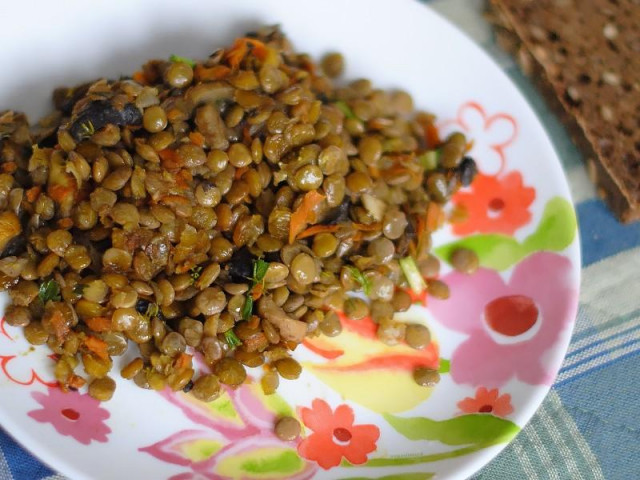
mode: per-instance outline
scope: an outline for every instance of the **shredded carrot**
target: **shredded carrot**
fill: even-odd
[[[474,144],[474,140],[473,139],[468,142],[467,143],[465,149],[465,153],[467,153],[473,148]]]
[[[174,368],[177,370],[181,370],[187,368],[191,368],[192,366],[192,355],[184,353],[181,353],[176,359],[174,363]]]
[[[64,339],[70,331],[70,327],[66,321],[64,316],[60,310],[54,310],[50,317],[50,323],[53,329],[54,333],[56,337],[59,341]]]
[[[256,315],[252,315],[248,321],[248,324],[249,328],[253,329],[257,329],[260,323],[260,318]]]
[[[381,229],[382,225],[378,222],[374,223],[368,224],[354,223],[353,224],[354,228],[355,228],[360,231],[364,232],[375,231]]]
[[[254,285],[251,291],[252,298],[254,301],[259,299],[262,295],[264,290],[264,287],[262,283],[257,283],[259,284]]]
[[[134,81],[142,85],[146,85],[147,83],[146,77],[143,71],[137,71],[133,74],[132,78]]]
[[[232,46],[225,55],[225,58],[232,69],[237,69],[244,58],[251,51],[258,59],[263,60],[265,59],[268,52],[265,44],[255,39],[243,37],[235,40]]]
[[[305,194],[302,202],[296,210],[291,215],[289,237],[289,243],[292,244],[300,233],[304,231],[309,221],[310,214],[317,205],[325,199],[325,196],[315,191],[310,191]]]
[[[315,225],[306,229],[302,232],[295,238],[302,239],[316,235],[320,233],[332,233],[337,231],[341,227],[336,224],[334,225]]]
[[[66,197],[73,194],[75,190],[73,187],[66,186],[59,184],[49,185],[47,192],[52,199],[58,203],[62,203]]]
[[[64,217],[66,218],[59,219],[57,223],[58,227],[61,229],[68,229],[72,227],[73,225],[73,219],[68,217]]]
[[[234,174],[234,179],[238,180],[239,179],[244,175],[244,173],[248,171],[249,169],[246,165],[245,167],[241,167],[237,168]]]
[[[208,68],[203,66],[199,64],[195,67],[194,72],[194,76],[197,80],[201,81],[214,80],[220,80],[225,78],[231,73],[231,69],[229,67],[222,65],[218,65]]]
[[[104,360],[109,360],[108,346],[106,342],[96,337],[92,336],[87,336],[84,342],[85,347],[91,352],[100,358]]]
[[[171,108],[167,113],[167,119],[171,122],[178,120],[183,116],[183,113],[180,109],[176,108]]]
[[[243,141],[245,144],[249,144],[252,142],[252,138],[248,126],[245,126],[243,129],[242,134],[243,132]]]
[[[85,319],[85,322],[90,329],[96,332],[103,332],[110,331],[112,327],[111,319],[107,317],[92,317]]]
[[[85,385],[86,381],[86,380],[79,376],[75,374],[72,374],[69,378],[67,384],[68,382],[68,387],[77,390],[81,388]]]
[[[184,162],[182,158],[178,154],[175,150],[169,148],[158,151],[158,154],[161,160],[162,166],[166,169],[172,171],[178,170],[183,166]]]
[[[32,203],[36,201],[37,198],[41,192],[42,189],[41,186],[34,186],[26,191],[26,197],[28,201]]]
[[[430,122],[423,125],[424,134],[429,148],[433,148],[440,145],[441,141],[437,127],[432,123]]]
[[[437,230],[444,220],[444,212],[441,206],[434,202],[430,202],[427,208],[426,223],[426,227],[428,231],[433,231]]]
[[[175,175],[176,185],[182,189],[190,189],[190,183],[193,179],[193,177],[189,171],[185,169],[182,169]]]
[[[380,178],[380,170],[378,167],[372,166],[368,166],[369,173],[372,178],[376,179]]]
[[[193,144],[194,144],[200,147],[204,147],[205,143],[205,139],[203,135],[199,132],[197,131],[193,131],[189,133],[189,138]]]

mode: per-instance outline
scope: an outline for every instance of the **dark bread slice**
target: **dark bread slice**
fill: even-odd
[[[489,18],[496,26],[497,41],[514,54],[524,71],[540,85],[544,94],[569,128],[575,141],[585,154],[590,175],[598,187],[598,191],[621,221],[628,222],[640,219],[640,0],[490,0]]]

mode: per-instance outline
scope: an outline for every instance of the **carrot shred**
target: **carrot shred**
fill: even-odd
[[[72,227],[73,225],[73,219],[68,217],[64,217],[66,218],[59,219],[57,223],[58,227],[61,229],[68,229]]]
[[[425,133],[425,138],[430,149],[440,145],[441,141],[437,127],[432,123],[430,122],[423,125],[424,135]]]
[[[176,185],[182,189],[190,189],[190,183],[193,179],[193,177],[189,171],[184,168],[177,173],[175,177]]]
[[[103,332],[110,331],[112,326],[110,318],[106,317],[92,317],[85,319],[85,322],[90,329],[96,332]]]
[[[134,81],[142,85],[146,85],[147,83],[146,77],[143,71],[137,71],[133,74],[132,78]]]
[[[79,376],[75,374],[72,374],[69,378],[69,379],[67,383],[69,388],[77,390],[81,388],[85,385],[86,381],[86,380]]]
[[[467,153],[473,148],[474,144],[474,140],[473,139],[469,141],[468,141],[465,148],[465,153]]]
[[[48,193],[51,198],[58,203],[63,202],[68,195],[73,195],[74,191],[73,187],[66,186],[59,184],[55,184],[48,187]]]
[[[252,289],[251,290],[252,299],[255,301],[259,299],[262,295],[264,290],[264,287],[262,283],[257,283],[259,284],[254,285]]]
[[[194,144],[200,147],[204,147],[205,143],[205,138],[200,132],[196,131],[193,131],[189,133],[189,138],[193,144]]]
[[[92,336],[87,336],[84,342],[85,347],[92,353],[104,360],[109,360],[108,347],[106,342],[96,337]]]
[[[433,231],[437,230],[442,223],[444,219],[444,212],[441,206],[434,202],[430,202],[427,208],[426,223],[426,227],[428,231]]]
[[[375,231],[381,229],[382,225],[378,222],[370,224],[353,223],[354,228],[362,232],[366,232]]]
[[[178,370],[181,370],[187,368],[191,368],[192,366],[192,355],[184,353],[181,353],[176,359],[174,363],[174,368]]]
[[[225,78],[231,73],[231,69],[229,67],[222,65],[218,65],[208,68],[201,65],[197,65],[194,70],[194,76],[197,80],[201,81],[220,80]]]
[[[249,168],[245,166],[246,167],[241,167],[237,168],[234,174],[234,179],[238,180],[239,179],[243,176],[245,172],[247,172]]]
[[[296,238],[298,239],[302,239],[310,237],[316,235],[320,233],[333,233],[337,231],[340,227],[340,226],[336,224],[334,225],[315,225],[308,228],[299,234]]]
[[[289,243],[292,244],[300,233],[304,231],[309,221],[310,214],[317,205],[325,199],[325,196],[315,191],[310,191],[305,194],[302,202],[296,210],[291,214],[289,234]]]
[[[70,328],[65,319],[63,314],[58,310],[54,310],[51,315],[50,319],[50,323],[53,329],[55,335],[58,340],[62,340],[66,337],[70,330]]]
[[[159,151],[158,154],[161,160],[162,166],[166,169],[172,171],[178,170],[183,166],[184,162],[175,150],[167,148]]]
[[[34,186],[26,191],[26,197],[28,201],[32,203],[35,202],[42,190],[41,186]]]
[[[264,60],[268,52],[265,44],[255,39],[243,37],[236,39],[231,47],[225,56],[225,58],[232,69],[237,69],[242,61],[250,51],[260,60]]]

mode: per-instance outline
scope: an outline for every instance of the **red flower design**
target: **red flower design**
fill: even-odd
[[[514,409],[511,403],[511,396],[508,394],[499,395],[499,390],[496,388],[489,390],[484,387],[479,387],[476,392],[475,397],[467,397],[463,400],[457,403],[458,408],[463,412],[468,414],[477,413],[489,413],[496,416],[505,417],[512,413]]]
[[[31,396],[43,407],[41,409],[29,411],[28,416],[42,423],[50,423],[59,434],[72,437],[77,441],[85,445],[90,445],[91,441],[108,442],[107,437],[111,430],[105,422],[110,416],[109,412],[100,406],[100,402],[85,394],[74,392],[65,393],[57,388],[49,388],[47,394],[40,392],[32,392]]]
[[[455,194],[452,199],[456,207],[465,211],[466,215],[463,220],[452,224],[453,232],[457,235],[467,235],[475,232],[488,233],[501,233],[512,236],[516,230],[529,222],[531,218],[529,208],[535,198],[535,189],[524,185],[521,174],[516,170],[505,175],[499,176],[490,176],[478,174],[469,189],[462,190]]]
[[[26,386],[38,383],[51,387],[55,387],[57,383],[53,375],[53,369],[55,356],[46,348],[34,348],[25,340],[20,338],[22,335],[21,328],[8,325],[4,317],[0,321],[0,368],[8,379],[15,383]]]
[[[303,457],[316,462],[325,470],[339,465],[343,457],[353,464],[361,464],[367,462],[367,455],[376,449],[376,443],[380,435],[378,427],[372,424],[360,425],[354,425],[354,414],[352,408],[345,404],[339,405],[334,412],[326,402],[320,399],[315,399],[312,403],[312,408],[300,408],[300,414],[304,424],[314,432],[299,443],[298,448],[299,454]]]

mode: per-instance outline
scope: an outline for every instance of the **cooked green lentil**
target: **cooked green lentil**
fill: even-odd
[[[236,388],[247,379],[245,368],[266,364],[261,388],[269,395],[278,388],[279,378],[298,379],[302,367],[289,354],[307,336],[337,336],[343,328],[336,310],[359,322],[371,315],[382,342],[422,348],[431,342],[428,328],[394,322],[393,313],[408,309],[412,301],[398,260],[410,256],[418,276],[426,277],[427,293],[441,299],[449,296],[448,286],[438,280],[439,262],[430,253],[432,232],[442,224],[426,218],[427,209],[438,211],[458,188],[468,185],[476,171],[464,135],[455,132],[443,141],[436,139],[433,115],[413,111],[413,101],[405,91],[382,91],[363,78],[338,87],[331,82],[344,71],[344,58],[338,53],[327,54],[318,70],[306,55],[296,53],[279,30],[269,26],[196,63],[180,57],[150,61],[130,78],[100,81],[54,91],[55,120],[31,130],[25,115],[11,111],[0,112],[0,284],[13,301],[6,311],[7,324],[24,328],[25,339],[34,345],[47,344],[58,357],[55,374],[63,390],[81,388],[90,376],[89,394],[100,400],[110,399],[116,384],[109,376],[114,357],[125,354],[128,342],[136,343],[140,354],[121,370],[121,376],[144,388],[190,391],[198,400],[211,401],[221,393],[221,383]],[[460,249],[450,259],[455,268],[471,274],[477,267],[477,255]],[[191,359],[197,350],[214,373],[197,376]],[[299,423],[284,417],[277,428],[284,429],[287,440],[299,435]],[[417,383],[431,385],[437,381],[437,372],[420,370],[415,373]]]

